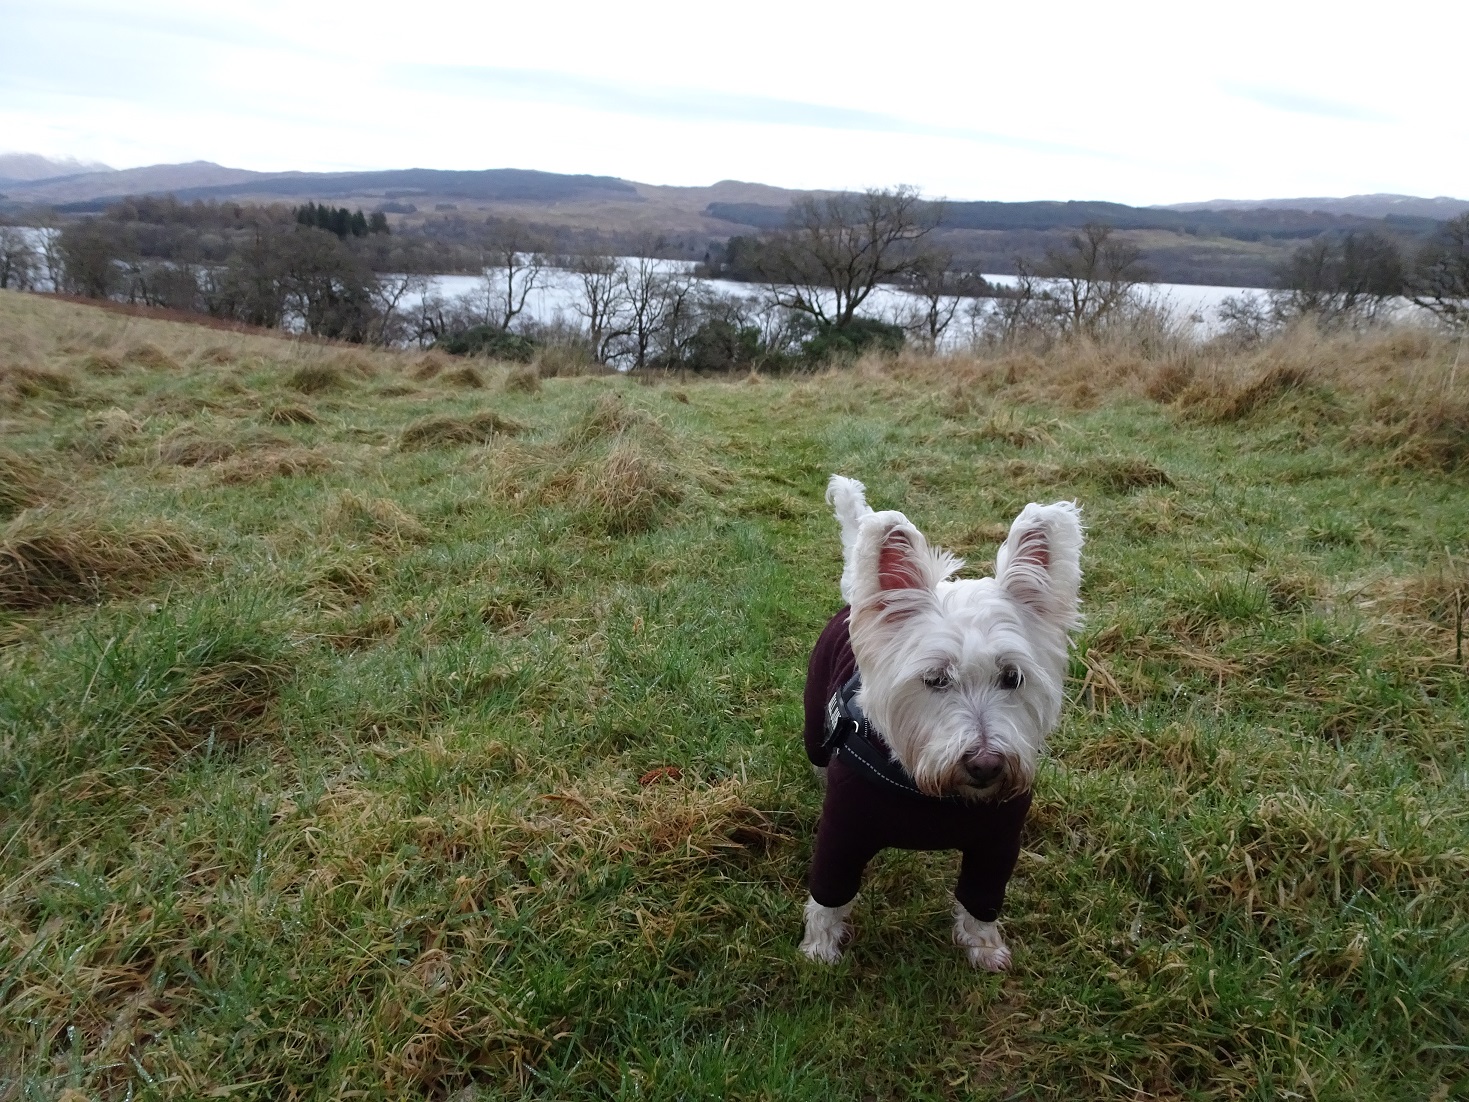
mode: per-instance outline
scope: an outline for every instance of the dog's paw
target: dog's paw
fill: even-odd
[[[997,923],[977,921],[961,904],[955,903],[954,941],[966,949],[971,966],[993,972],[1002,972],[1008,970],[1012,962],[1011,953],[999,931]]]
[[[812,898],[808,898],[805,908],[805,929],[800,949],[811,960],[829,964],[838,963],[842,954],[841,946],[848,933],[848,926],[846,920],[852,909],[852,903],[837,907],[827,907],[819,904]]]

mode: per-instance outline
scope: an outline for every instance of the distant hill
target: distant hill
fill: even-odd
[[[730,237],[780,227],[796,198],[819,194],[727,179],[706,187],[668,187],[594,175],[570,175],[519,169],[452,170],[412,169],[328,173],[248,171],[203,161],[120,170],[33,158],[17,168],[29,172],[36,162],[82,171],[0,183],[0,208],[14,215],[34,206],[49,206],[63,214],[93,214],[126,195],[172,194],[181,199],[303,203],[309,200],[385,211],[395,229],[426,232],[441,240],[467,241],[482,233],[486,220],[511,219],[527,224],[557,251],[638,251],[695,260],[721,253]],[[1017,256],[1035,262],[1049,249],[1065,248],[1069,235],[1090,221],[1109,223],[1140,249],[1151,276],[1162,281],[1248,287],[1269,286],[1300,243],[1320,235],[1371,229],[1388,234],[1412,251],[1445,220],[1469,208],[1469,201],[1398,196],[1353,196],[1348,198],[1213,202],[1144,207],[1093,201],[947,202],[939,240],[958,262],[991,273],[1014,272]]]
[[[511,169],[460,171],[417,169],[337,173],[260,173],[201,161],[192,163],[84,173],[12,184],[5,189],[10,202],[51,204],[80,211],[89,206],[98,208],[127,195],[171,193],[180,199],[246,199],[285,200],[424,197],[492,201],[556,202],[593,196],[637,198],[637,188],[629,182],[606,176],[570,175]]]
[[[1254,200],[1214,200],[1198,203],[1172,204],[1151,209],[1171,210],[1184,212],[1217,211],[1287,210],[1375,218],[1402,217],[1447,220],[1469,211],[1469,200],[1446,197],[1427,198],[1392,194],[1371,194],[1332,198],[1328,197]]]
[[[1038,201],[1030,202],[946,202],[943,223],[948,229],[1035,231],[1078,228],[1092,222],[1106,223],[1122,230],[1159,230],[1192,235],[1220,236],[1243,241],[1310,238],[1326,232],[1364,228],[1383,221],[1383,217],[1283,209],[1230,208],[1225,210],[1161,207],[1140,208],[1105,202],[1072,201],[1064,202]],[[706,210],[711,216],[754,229],[774,228],[785,223],[785,207],[762,203],[714,202]],[[1388,217],[1395,231],[1414,235],[1432,233],[1440,220],[1397,212]]]
[[[98,162],[83,162],[73,158],[53,159],[30,153],[0,153],[0,185],[40,180],[55,177],[85,173],[114,171],[107,166]]]

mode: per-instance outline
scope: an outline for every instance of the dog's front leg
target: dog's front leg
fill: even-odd
[[[826,963],[835,963],[841,958],[841,945],[849,930],[847,922],[855,901],[836,907],[823,906],[813,898],[808,898],[805,907],[805,929],[800,948],[809,959]]]
[[[1011,953],[1002,936],[996,922],[983,922],[973,917],[963,905],[956,900],[954,905],[955,915],[954,938],[957,943],[966,948],[971,965],[993,972],[1007,971],[1011,963]]]

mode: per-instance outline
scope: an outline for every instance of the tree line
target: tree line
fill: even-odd
[[[701,371],[790,368],[912,343],[930,350],[955,343],[1061,339],[1133,323],[1150,307],[1138,287],[1148,277],[1141,252],[1107,224],[1087,224],[1035,262],[1017,258],[1015,283],[996,287],[955,261],[938,242],[946,207],[903,187],[801,198],[776,230],[731,239],[722,255],[695,271],[645,258],[620,258],[594,250],[568,255],[531,227],[491,218],[453,244],[455,259],[482,276],[475,293],[451,300],[430,292],[426,273],[443,271],[443,244],[427,233],[391,233],[386,216],[324,205],[184,204],[169,198],[130,198],[95,216],[43,234],[0,226],[0,287],[51,286],[70,293],[194,311],[265,327],[292,327],[318,336],[388,345],[439,346],[449,351],[525,357],[546,341],[577,344],[589,359],[631,370],[682,369]],[[1406,297],[1451,326],[1469,326],[1469,214],[1446,223],[1437,237],[1409,255],[1397,242],[1371,231],[1316,239],[1298,247],[1269,296],[1226,302],[1223,319],[1232,334],[1254,337],[1308,315],[1325,327],[1372,324]],[[556,319],[534,318],[527,305],[553,274],[572,289],[570,312]],[[748,279],[752,293],[718,293],[700,277]],[[644,238],[635,249],[646,258],[663,250],[664,242]]]

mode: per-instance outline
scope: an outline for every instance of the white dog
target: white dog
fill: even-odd
[[[849,605],[828,623],[812,654],[805,693],[805,742],[810,761],[826,778],[826,793],[811,870],[802,949],[812,960],[837,961],[864,867],[881,848],[959,849],[963,856],[956,892],[954,936],[975,966],[997,971],[1010,967],[1010,953],[996,925],[1005,887],[1016,863],[1038,757],[1060,716],[1070,634],[1079,627],[1080,554],[1084,538],[1077,507],[1069,502],[1025,506],[998,553],[994,579],[949,580],[963,562],[934,548],[900,511],[873,512],[856,480],[833,475],[826,495],[841,526],[845,562],[840,591]]]

